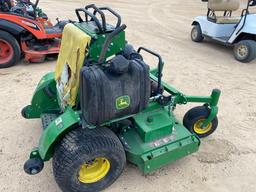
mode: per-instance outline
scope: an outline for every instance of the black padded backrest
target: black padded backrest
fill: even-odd
[[[93,125],[99,125],[105,122],[128,115],[135,114],[143,110],[148,104],[149,99],[150,95],[150,87],[149,66],[145,64],[142,60],[130,60],[129,63],[128,71],[122,74],[114,74],[111,70],[97,66],[83,67],[81,71],[80,96],[81,98],[81,107],[83,118],[88,124]]]

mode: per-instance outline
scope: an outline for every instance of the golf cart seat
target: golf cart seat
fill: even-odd
[[[216,19],[216,23],[219,24],[235,24],[239,23],[239,22],[241,18],[241,17],[238,16],[238,17],[221,16],[217,16]]]
[[[235,11],[239,9],[240,5],[240,0],[209,0],[208,3],[208,16],[209,20],[213,21],[218,24],[236,24],[240,22],[241,17],[234,16],[233,18],[232,13],[232,11]],[[224,15],[222,16],[217,16],[214,14],[218,11],[224,11]]]

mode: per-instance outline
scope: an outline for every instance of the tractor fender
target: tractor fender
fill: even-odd
[[[0,19],[0,30],[6,31],[7,32],[14,36],[17,40],[19,40],[22,33],[25,33],[23,32],[28,31],[22,27],[21,26],[9,21],[2,19]]]
[[[35,118],[40,118],[41,114],[46,113],[56,113],[60,112],[60,108],[58,103],[56,87],[56,83],[55,79],[54,74],[53,72],[49,72],[44,76],[42,78],[38,84],[32,98],[31,104],[23,108],[22,113],[23,117],[28,119]]]
[[[73,109],[68,107],[65,112],[56,119],[50,123],[48,127],[44,130],[39,142],[39,145],[37,151],[38,154],[43,161],[47,161],[51,159],[53,155],[54,149],[54,148],[57,143],[64,135],[66,133],[80,123],[80,116],[78,111],[74,111]],[[35,154],[33,151],[30,157],[33,156],[33,152]]]

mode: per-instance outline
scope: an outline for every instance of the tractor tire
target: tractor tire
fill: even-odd
[[[20,60],[21,54],[21,50],[19,44],[15,38],[9,33],[0,30],[0,68],[6,68],[10,67],[14,65]]]
[[[85,129],[79,128],[70,132],[57,144],[53,158],[53,171],[57,183],[63,192],[97,192],[102,190],[111,185],[122,173],[126,163],[126,159],[125,152],[121,143],[117,136],[109,129],[102,127],[101,128],[91,129]]]
[[[194,25],[191,31],[191,40],[195,42],[202,42],[204,38],[202,34],[202,32],[201,28],[199,24],[195,25]]]
[[[236,59],[237,60],[244,63],[247,63],[255,59],[256,57],[256,42],[253,40],[243,40],[234,45],[233,53],[234,51],[234,56]]]
[[[191,109],[186,113],[183,119],[183,124],[190,132],[195,133],[198,137],[202,138],[206,137],[210,135],[217,129],[218,123],[218,118],[216,117],[210,122],[211,123],[204,128],[202,128],[200,127],[204,120],[207,119],[210,113],[210,109],[208,107],[204,106],[199,106]]]

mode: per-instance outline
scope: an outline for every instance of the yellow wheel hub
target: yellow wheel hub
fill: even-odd
[[[201,127],[203,123],[205,120],[206,119],[201,119],[199,120],[195,123],[193,128],[196,134],[204,134],[208,133],[211,129],[212,127],[212,123],[210,122],[207,126],[202,128],[203,127]]]
[[[110,162],[105,158],[96,158],[91,162],[87,162],[83,164],[80,168],[78,175],[78,178],[80,182],[85,183],[94,183],[100,180],[106,176],[110,169]]]

